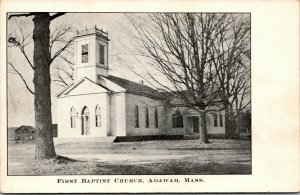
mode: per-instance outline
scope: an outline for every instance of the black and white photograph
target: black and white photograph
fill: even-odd
[[[7,193],[228,193],[299,192],[300,159],[299,61],[299,2],[292,0],[279,1],[275,0],[264,1],[228,0],[209,1],[205,0],[121,0],[82,1],[58,0],[33,1],[29,0],[0,0],[0,62],[0,117],[0,193]]]
[[[7,27],[8,114],[8,175],[175,175],[202,175],[251,174],[251,45],[250,41],[251,27],[251,13],[167,13],[7,13]]]

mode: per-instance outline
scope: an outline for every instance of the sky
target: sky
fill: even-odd
[[[124,29],[127,24],[127,19],[125,15],[121,13],[68,13],[51,22],[50,30],[54,30],[56,26],[70,25],[73,31],[94,27],[96,25],[100,30],[101,28],[105,31],[108,31],[110,40],[109,47],[109,58],[111,59],[109,63],[110,70],[110,74],[136,81],[142,80],[138,76],[130,71],[128,67],[124,66],[118,61],[113,60],[116,54],[121,55],[122,53],[122,47],[131,43],[128,37],[128,33]],[[34,125],[34,96],[27,91],[24,84],[18,75],[8,73],[8,126]],[[13,48],[8,48],[8,60],[12,61],[25,78],[30,86],[32,86],[33,72],[25,61],[25,60],[21,53]],[[15,18],[8,21],[8,35],[12,36],[13,35],[20,36],[19,31],[16,24],[22,23],[24,34],[32,32],[33,26],[32,17],[24,18]],[[51,92],[52,94],[52,117],[53,123],[56,123],[56,101],[55,94],[61,89],[56,84],[52,82]],[[28,55],[32,58],[32,44],[30,44],[26,47]]]
[[[138,82],[142,79],[137,74],[131,71],[132,67],[138,72],[139,67],[150,70],[151,74],[159,77],[160,82],[166,82],[152,69],[151,71],[151,66],[147,66],[147,61],[137,57],[133,53],[129,53],[129,48],[137,47],[131,37],[134,31],[129,31],[130,24],[126,15],[122,13],[66,13],[66,14],[51,21],[50,30],[52,32],[58,27],[67,25],[73,28],[67,36],[71,37],[75,36],[77,30],[82,30],[86,28],[93,28],[96,24],[97,28],[108,31],[110,41],[109,44],[109,66],[110,70],[109,74],[117,76],[134,81]],[[24,84],[18,75],[9,73],[8,78],[8,127],[14,127],[24,125],[34,125],[34,96],[26,89]],[[7,28],[8,30],[8,36],[21,37],[18,25],[21,23],[24,35],[29,35],[28,44],[26,47],[26,52],[32,62],[33,54],[33,42],[32,38],[33,24],[32,17],[17,17],[9,20]],[[8,61],[14,64],[18,70],[24,77],[30,87],[33,88],[33,72],[23,55],[15,48],[9,47],[7,51],[8,55]],[[57,83],[52,82],[51,86],[52,100],[52,119],[53,123],[56,123],[56,99],[55,95],[62,89]],[[57,59],[51,66],[57,65],[61,62]],[[59,45],[55,45],[53,49],[54,51],[60,49]],[[140,18],[143,14],[129,14]]]

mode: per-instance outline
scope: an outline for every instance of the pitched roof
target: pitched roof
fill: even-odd
[[[90,79],[86,77],[84,77],[82,78],[76,82],[73,82],[64,88],[58,93],[57,92],[56,97],[59,97],[63,95],[67,95],[74,89],[86,80],[94,84],[103,88],[108,91],[112,91],[110,89],[105,86],[95,82]]]
[[[68,85],[66,86],[55,95],[57,97],[58,97],[63,93],[69,88],[74,85],[74,81],[72,82]]]
[[[17,131],[18,131],[22,129],[22,128],[26,129],[30,131],[35,131],[37,130],[33,127],[31,126],[27,126],[23,125],[18,128],[14,130]]]
[[[110,75],[106,77],[105,78],[122,87],[123,88],[125,88],[127,93],[135,94],[138,95],[142,95],[153,98],[160,99],[165,99],[165,96],[156,90],[146,85],[134,82],[129,80],[114,76]]]

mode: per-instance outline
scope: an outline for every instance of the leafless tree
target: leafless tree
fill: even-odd
[[[33,17],[34,27],[32,35],[33,37],[33,60],[31,61],[25,49],[28,44],[26,41],[30,35],[24,36],[20,39],[10,36],[7,41],[13,46],[19,49],[25,58],[28,65],[33,70],[34,78],[33,77],[34,90],[30,89],[28,83],[25,82],[24,76],[18,71],[13,63],[9,62],[9,64],[13,69],[23,80],[27,88],[34,96],[35,122],[35,126],[37,130],[35,159],[52,158],[56,156],[53,140],[52,129],[51,99],[51,88],[50,67],[53,62],[61,53],[67,49],[72,42],[72,39],[66,42],[62,42],[62,37],[69,29],[58,29],[50,35],[50,24],[52,20],[65,14],[63,13],[56,13],[51,15],[48,13],[32,13],[16,14],[11,14],[8,18],[17,17]],[[61,43],[61,47],[57,51],[53,51],[53,45],[56,43]]]
[[[50,39],[49,48],[51,55],[51,79],[59,85],[63,87],[69,84],[73,79],[74,64],[73,61],[73,52],[71,48],[72,44],[73,34],[71,26],[59,26],[50,32]],[[9,41],[9,52],[18,57],[20,53],[24,58],[23,66],[28,67],[27,71],[33,72],[34,68],[32,56],[32,47],[33,41],[32,36],[32,32],[27,32],[24,29],[24,24],[20,22],[16,24],[18,33],[9,36],[8,43]],[[24,75],[25,74],[18,70],[23,68],[20,63],[12,61],[15,59],[9,59],[8,62],[9,68],[8,72],[12,74],[16,74],[20,77],[26,88],[31,94],[35,94],[31,83],[32,79],[30,79]]]
[[[212,58],[211,62],[215,68],[223,102],[223,107],[225,111],[225,126],[226,136],[229,137],[235,136],[235,133],[229,125],[229,114],[230,110],[239,110],[247,107],[250,103],[250,98],[245,97],[250,95],[250,24],[249,14],[229,14],[226,18],[226,22],[222,24],[223,31],[215,38],[214,43],[210,48],[210,54]]]
[[[201,127],[200,134],[200,141],[204,143],[208,143],[206,121],[206,114],[212,110],[216,110],[216,106],[223,101],[221,94],[223,92],[220,86],[220,80],[217,75],[220,70],[219,66],[214,66],[213,60],[223,57],[225,52],[230,52],[229,48],[225,49],[220,53],[215,53],[211,48],[216,44],[215,41],[222,33],[226,33],[227,28],[233,21],[229,20],[226,14],[215,14],[201,13],[197,14],[189,13],[179,14],[167,13],[163,14],[160,13],[156,14],[149,14],[145,17],[141,16],[135,17],[128,17],[133,27],[130,33],[137,44],[137,49],[136,54],[145,58],[148,66],[143,70],[146,73],[142,75],[144,79],[149,80],[161,89],[171,92],[178,97],[185,101],[188,106],[193,109],[199,111]],[[162,78],[166,78],[166,82],[161,82]]]

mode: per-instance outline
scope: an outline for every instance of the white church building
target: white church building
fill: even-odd
[[[109,53],[108,49],[109,41],[108,34],[100,30],[96,28],[79,31],[74,41],[75,48],[75,80],[57,94],[57,112],[58,134],[58,138],[89,137],[102,137],[157,136],[188,135],[195,135],[199,134],[200,122],[200,118],[198,113],[181,104],[176,105],[176,100],[166,96],[162,93],[144,84],[135,82],[115,76],[109,75],[109,66],[108,61]],[[207,115],[207,126],[209,135],[225,135],[224,113],[220,112]]]

